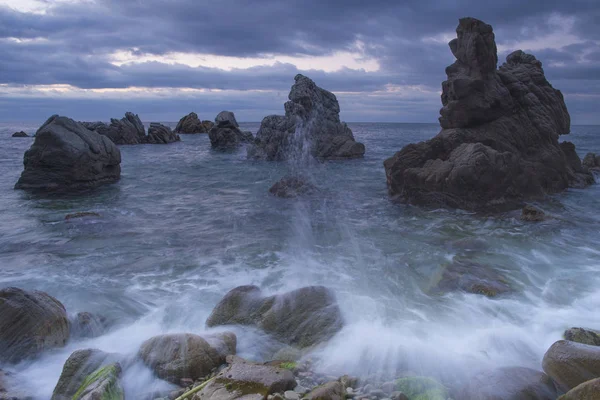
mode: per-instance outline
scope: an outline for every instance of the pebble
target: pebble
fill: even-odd
[[[286,400],[299,400],[300,398],[300,396],[298,392],[288,390],[284,392],[284,396]]]

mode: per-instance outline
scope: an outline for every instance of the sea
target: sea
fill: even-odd
[[[388,196],[383,161],[406,145],[433,137],[441,129],[435,124],[350,123],[356,139],[367,146],[364,159],[310,163],[306,172],[320,191],[310,196],[290,199],[271,196],[267,190],[292,168],[285,162],[248,161],[245,149],[226,153],[211,150],[208,134],[181,135],[181,142],[167,145],[122,146],[122,176],[120,182],[74,197],[39,197],[12,189],[23,168],[23,156],[34,138],[11,138],[13,132],[23,130],[32,135],[43,121],[36,123],[0,123],[0,286],[45,291],[61,301],[70,315],[85,311],[104,315],[111,322],[109,330],[97,338],[72,340],[63,348],[47,352],[39,358],[2,368],[11,372],[19,386],[37,400],[49,400],[66,358],[76,349],[93,348],[134,356],[145,339],[167,332],[205,333],[215,331],[205,327],[206,318],[219,300],[234,286],[254,284],[270,295],[310,285],[326,285],[336,294],[346,325],[334,338],[313,353],[317,367],[326,374],[368,377],[406,371],[447,381],[459,381],[477,370],[507,366],[524,366],[540,370],[543,353],[570,327],[600,328],[600,185],[565,191],[537,204],[552,218],[540,223],[522,222],[517,211],[493,216],[446,209],[424,209],[392,202]],[[441,269],[458,259],[480,264],[505,276],[514,291],[495,298],[460,292],[432,293],[430,289]],[[170,385],[157,379],[138,361],[124,371],[125,398],[136,399],[151,391],[169,390]],[[236,327],[239,356],[264,362],[266,344],[270,339],[257,329]],[[571,134],[562,138],[576,144],[579,155],[600,150],[600,126],[573,126]],[[67,213],[94,212],[100,216],[65,220]],[[240,128],[256,133],[259,123],[242,123]]]

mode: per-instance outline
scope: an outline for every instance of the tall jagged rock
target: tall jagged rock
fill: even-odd
[[[159,123],[151,123],[148,130],[148,135],[145,141],[150,144],[166,144],[175,142],[180,141],[180,137],[175,133],[168,127]]]
[[[24,156],[24,170],[14,189],[44,192],[79,191],[118,181],[120,177],[120,170],[121,155],[117,146],[107,137],[86,129],[83,125],[68,118],[55,115],[49,118],[36,133],[34,142]]]
[[[429,141],[409,145],[384,162],[389,193],[402,202],[427,206],[441,206],[479,211],[497,211],[520,208],[524,201],[539,199],[548,194],[556,193],[571,187],[583,187],[593,182],[593,176],[583,168],[572,144],[558,142],[559,135],[570,133],[570,118],[561,92],[553,88],[544,75],[541,62],[534,57],[519,50],[509,54],[504,64],[497,70],[497,52],[492,26],[473,18],[462,18],[457,29],[457,37],[448,44],[457,61],[446,69],[448,80],[442,83],[443,90],[440,123],[442,131]]]
[[[110,138],[112,142],[118,145],[131,144],[140,144],[146,142],[146,138],[145,129],[138,115],[127,111],[125,115],[122,119],[111,119],[111,123],[107,124],[100,122],[81,122],[85,127],[98,133],[106,136]]]
[[[234,113],[229,111],[222,111],[215,117],[215,125],[210,130],[208,134],[210,139],[212,148],[219,150],[229,150],[234,149],[243,143],[249,142],[253,140],[253,136],[251,132],[245,131],[241,131],[235,117]]]
[[[273,115],[264,118],[253,145],[248,148],[248,157],[273,161],[290,159],[304,153],[320,159],[344,159],[362,157],[365,151],[364,145],[355,141],[353,134],[346,124],[340,121],[339,115],[340,109],[336,96],[332,93],[319,87],[309,78],[300,74],[295,77],[295,83],[292,87],[289,96],[289,101],[285,103],[285,116]]]
[[[207,120],[201,121],[198,116],[195,112],[191,112],[191,113],[181,118],[176,127],[174,133],[185,134],[207,133],[215,124],[211,121]]]

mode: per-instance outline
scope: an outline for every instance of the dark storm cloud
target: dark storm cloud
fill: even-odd
[[[158,87],[288,91],[297,70],[293,65],[280,64],[227,71],[219,69],[152,62],[117,66],[110,63],[109,55],[117,51],[129,51],[141,55],[166,55],[170,52],[188,52],[241,57],[260,57],[266,55],[313,56],[330,55],[337,51],[362,52],[363,57],[377,59],[382,67],[376,72],[355,71],[346,69],[331,73],[320,71],[302,71],[330,90],[340,92],[370,92],[383,90],[387,85],[421,85],[431,91],[431,103],[422,106],[436,116],[440,98],[435,94],[445,76],[443,68],[454,61],[446,43],[440,40],[443,34],[452,34],[460,17],[471,15],[493,24],[499,45],[542,38],[570,26],[571,34],[581,38],[582,43],[557,48],[554,43],[533,52],[543,63],[549,79],[556,79],[562,85],[553,84],[567,94],[592,93],[600,76],[599,69],[600,9],[597,0],[558,1],[536,0],[525,1],[459,0],[328,0],[223,0],[217,1],[179,0],[166,2],[157,0],[97,0],[93,2],[54,4],[45,14],[23,13],[0,6],[0,83],[12,85],[67,84],[82,88]],[[384,106],[363,95],[363,101]],[[392,102],[393,106],[400,113],[401,103]],[[17,42],[13,38],[34,40]]]

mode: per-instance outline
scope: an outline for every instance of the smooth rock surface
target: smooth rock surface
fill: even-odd
[[[94,188],[104,184],[114,183],[120,179],[120,171],[121,155],[119,150],[110,139],[87,129],[82,125],[68,118],[55,115],[48,119],[37,132],[32,146],[24,154],[24,170],[15,186],[16,189],[40,192],[63,192],[77,191]]]
[[[559,398],[559,400],[600,400],[600,377],[583,383],[572,389],[564,395]]]
[[[64,306],[58,300],[44,292],[38,291],[25,291],[19,288],[9,287],[0,290],[0,362],[15,363],[25,359],[34,357],[46,350],[64,346],[69,338],[69,324]]]
[[[166,144],[175,142],[180,141],[180,137],[175,133],[168,127],[159,123],[151,123],[148,130],[148,135],[146,139],[146,143],[153,144]]]
[[[285,160],[308,155],[321,159],[345,159],[363,157],[365,150],[364,145],[355,141],[352,131],[339,118],[339,104],[334,94],[319,87],[309,78],[300,74],[295,76],[295,82],[291,89],[289,96],[289,101],[284,104],[285,116],[272,115],[264,118],[262,122],[254,143],[248,149],[248,158],[274,161]]]
[[[302,348],[311,346],[329,339],[341,329],[344,323],[334,294],[327,288],[320,286],[311,286],[272,296],[263,297],[261,290],[255,286],[242,286],[231,290],[217,305],[213,310],[206,323],[209,327],[221,325],[239,324],[244,325],[255,325],[274,336],[284,343]]]
[[[215,118],[215,124],[218,125],[231,125],[239,128],[239,125],[237,121],[233,112],[229,111],[221,111]]]
[[[180,119],[174,131],[175,133],[184,134],[209,133],[208,132],[215,124],[211,121],[201,121],[196,113],[193,112]]]
[[[450,41],[450,49],[458,60],[446,69],[448,79],[442,86],[441,132],[431,140],[409,145],[384,162],[389,192],[394,199],[407,203],[429,207],[446,207],[489,212],[503,211],[522,207],[524,202],[542,198],[548,194],[560,192],[570,187],[583,187],[594,182],[592,175],[584,171],[572,144],[561,145],[558,140],[559,136],[570,132],[570,118],[561,92],[553,88],[545,78],[541,63],[533,56],[518,50],[509,54],[504,64],[496,70],[497,54],[492,27],[473,18],[462,18],[457,29],[457,39]]]
[[[565,392],[587,381],[600,377],[600,347],[587,345],[565,340],[561,340],[554,343],[545,354],[543,359],[542,366],[544,370],[559,386]]]

